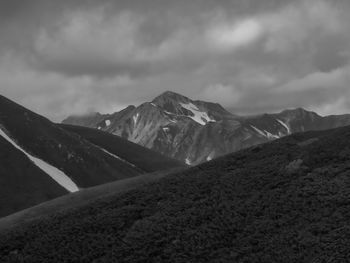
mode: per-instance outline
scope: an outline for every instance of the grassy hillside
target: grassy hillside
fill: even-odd
[[[68,209],[78,209],[83,205],[94,200],[101,199],[108,195],[115,194],[127,191],[157,180],[177,171],[183,170],[185,168],[176,168],[168,170],[155,172],[121,180],[85,189],[75,193],[68,194],[58,198],[45,202],[2,218],[0,218],[0,232],[9,229],[18,225],[32,221],[44,216],[50,215],[59,212],[63,212]],[[31,194],[31,197],[36,195]]]
[[[103,148],[112,153],[117,155],[121,158],[135,165],[140,168],[146,172],[152,172],[178,167],[185,167],[186,165],[179,161],[170,158],[151,150],[134,143],[115,135],[95,129],[78,126],[67,125],[61,124],[60,126],[66,130],[72,132],[77,133],[85,139]]]
[[[298,134],[270,143],[238,152],[167,177],[160,180],[131,190],[125,193],[113,194],[81,206],[77,209],[70,209],[23,225],[1,233],[0,246],[0,262],[7,262],[272,262],[346,262],[350,257],[350,127],[324,132]]]

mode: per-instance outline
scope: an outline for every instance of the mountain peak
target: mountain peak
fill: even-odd
[[[166,91],[164,92],[155,98],[152,102],[156,104],[159,103],[161,103],[165,101],[173,101],[182,102],[186,102],[190,101],[190,99],[178,93],[177,93],[170,91]]]
[[[193,102],[190,99],[180,94],[171,91],[167,91],[156,97],[152,102],[152,103],[164,109],[165,111],[175,113],[173,114],[178,114],[182,112],[181,105],[182,104],[187,104]]]
[[[160,95],[163,96],[175,96],[180,95],[181,97],[181,94],[180,94],[169,90],[164,92]]]
[[[294,111],[297,112],[311,112],[301,107],[297,107],[299,108],[295,108]]]
[[[297,107],[299,108],[289,109],[285,110],[280,113],[285,114],[302,115],[300,116],[309,115],[319,115],[315,113],[315,112],[307,110],[301,107]]]

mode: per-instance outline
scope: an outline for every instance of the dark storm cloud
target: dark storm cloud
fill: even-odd
[[[0,1],[0,84],[2,93],[28,106],[57,120],[70,113],[83,112],[88,109],[107,111],[116,110],[128,104],[149,100],[163,91],[170,89],[191,97],[217,101],[242,112],[274,111],[288,107],[305,107],[319,110],[324,113],[334,113],[350,111],[348,103],[343,99],[348,93],[350,42],[349,18],[350,2],[346,0],[179,0],[132,0],[126,1],[98,0],[79,0],[65,1],[43,0],[22,1],[18,0]]]

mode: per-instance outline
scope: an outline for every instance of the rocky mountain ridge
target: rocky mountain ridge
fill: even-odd
[[[194,100],[168,90],[150,102],[146,102],[137,107],[130,106],[119,112],[105,115],[97,113],[84,117],[70,116],[62,123],[78,125],[99,129],[122,137],[141,145],[159,152],[165,155],[187,163],[193,165],[254,145],[280,138],[293,133],[314,130],[321,130],[350,125],[350,115],[330,116],[323,117],[314,112],[300,108],[284,111],[274,114],[264,114],[252,116],[237,116],[224,109],[220,104]]]

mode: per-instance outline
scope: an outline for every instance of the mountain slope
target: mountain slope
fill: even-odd
[[[167,157],[162,155],[157,152],[153,151],[134,143],[129,142],[129,141],[117,136],[101,131],[94,129],[78,126],[66,125],[62,124],[59,126],[68,131],[78,134],[85,139],[93,144],[102,148],[106,150],[112,154],[118,155],[118,157],[136,167],[147,173],[170,169],[180,167],[185,167],[186,165],[181,162]]]
[[[30,161],[25,154],[15,148],[4,138],[0,137],[0,185],[1,189],[0,200],[0,217],[7,215],[44,201],[49,200],[67,193],[66,189],[53,181],[46,173]]]
[[[89,262],[248,262],[346,262],[350,255],[349,244],[350,205],[349,201],[350,189],[349,173],[350,165],[350,127],[329,131],[297,134],[263,145],[253,147],[171,175],[150,184],[141,186],[124,193],[113,194],[79,207],[31,222],[15,229],[3,232],[0,241],[0,262],[58,262],[83,260]]]
[[[135,176],[145,173],[146,171],[134,164],[119,157],[117,148],[113,154],[102,147],[92,143],[75,133],[67,130],[41,116],[36,114],[0,95],[0,138],[3,145],[0,149],[2,157],[0,165],[0,181],[1,179],[0,191],[5,193],[0,200],[0,216],[16,211],[59,196],[65,193],[76,191],[80,189]],[[149,155],[148,149],[144,153],[138,145],[138,157],[142,159],[142,154]],[[169,162],[159,167],[163,169],[167,164],[171,164],[170,159],[164,158]],[[120,145],[131,148],[131,143]],[[152,170],[156,171],[158,169],[155,164]],[[159,162],[163,159],[157,155]],[[15,177],[18,184],[15,184]]]
[[[127,191],[155,181],[177,171],[184,170],[184,167],[179,167],[166,170],[143,174],[138,176],[92,187],[80,190],[81,191],[65,195],[54,199],[9,215],[5,217],[0,218],[0,233],[3,231],[8,231],[10,228],[42,218],[45,216],[54,214],[59,212],[61,213],[69,209],[76,209],[88,203],[102,198],[109,195],[113,194],[113,195]]]
[[[218,104],[200,101],[195,101],[176,93],[168,91],[155,98],[152,102],[144,103],[137,107],[130,106],[120,112],[104,115],[97,114],[98,122],[87,121],[83,118],[75,117],[69,117],[62,123],[79,125],[103,130],[122,137],[168,156],[192,165],[213,159],[228,153],[236,151],[255,145],[283,137],[292,133],[313,130],[321,130],[350,125],[350,115],[332,116],[322,117],[313,112],[307,111],[303,109],[287,110],[277,114],[265,114],[249,117],[236,116],[230,113]]]
[[[36,157],[26,151],[20,146],[2,130],[0,130],[0,136],[1,136],[9,142],[14,147],[18,150],[25,154],[28,159],[41,170],[45,172],[48,175],[55,181],[60,185],[70,192],[75,192],[79,190],[78,186],[63,172],[55,167]]]

